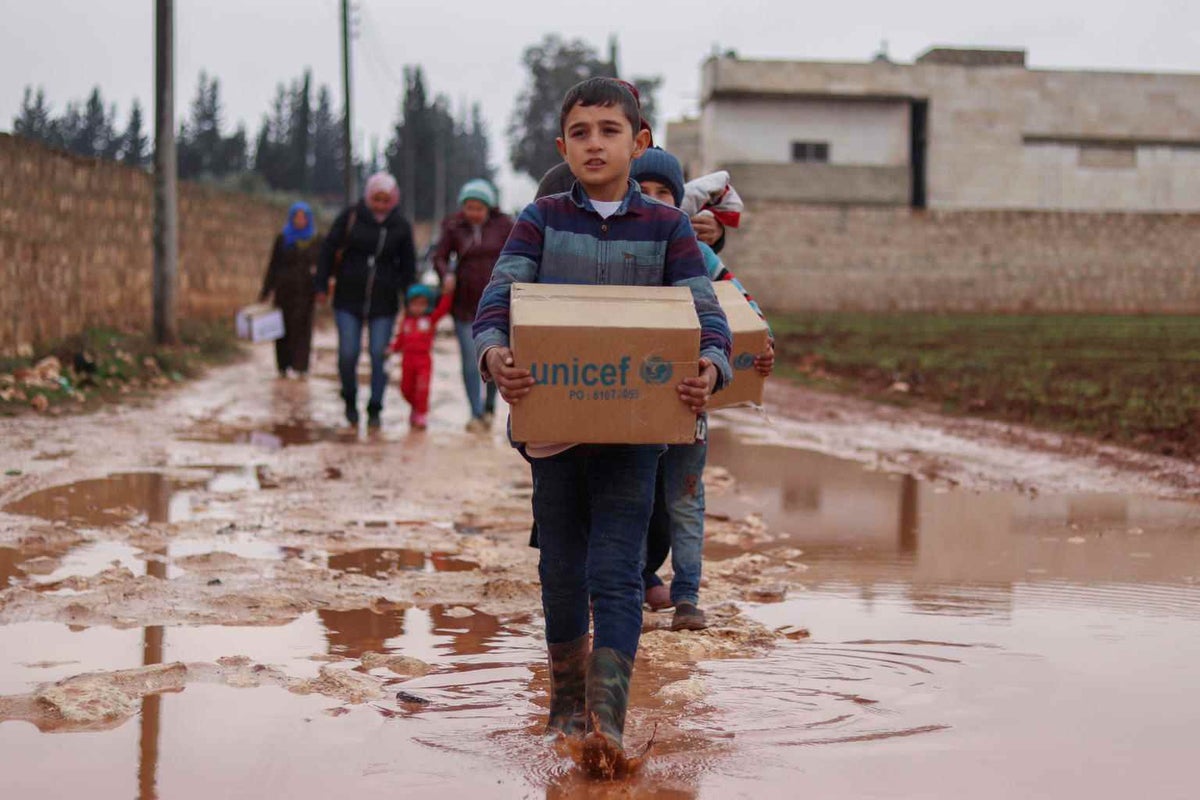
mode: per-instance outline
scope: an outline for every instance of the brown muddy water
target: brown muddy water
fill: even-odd
[[[627,742],[636,750],[653,735],[656,742],[641,776],[617,787],[589,784],[538,740],[547,688],[538,609],[504,616],[433,600],[403,608],[321,609],[276,626],[162,625],[123,628],[26,621],[0,626],[0,700],[80,673],[176,662],[209,663],[237,654],[298,679],[316,678],[323,667],[368,672],[386,680],[382,699],[356,703],[270,685],[246,687],[204,680],[142,699],[139,713],[110,729],[45,733],[26,721],[0,722],[0,797],[125,798],[526,797],[764,798],[823,797],[1195,797],[1192,758],[1200,714],[1200,505],[1113,495],[1042,496],[957,490],[766,441],[746,439],[718,426],[711,445],[712,486],[708,510],[717,519],[750,519],[765,535],[709,541],[706,574],[737,585],[737,560],[753,556],[777,567],[780,602],[739,602],[742,611],[772,629],[811,632],[742,658],[680,662],[638,660]],[[460,552],[384,546],[334,552],[265,540],[236,528],[215,539],[180,537],[154,549],[93,537],[50,554],[0,546],[0,590],[10,585],[57,593],[61,579],[117,567],[170,579],[186,574],[188,557],[216,551],[270,562],[304,559],[348,578],[472,574],[482,567]],[[7,511],[94,527],[176,521],[195,516],[187,493],[198,479],[209,492],[259,492],[248,469],[214,469],[207,477],[133,473],[43,490],[16,501]],[[415,678],[362,664],[366,653],[417,658],[431,669]],[[670,617],[647,614],[657,628]]]

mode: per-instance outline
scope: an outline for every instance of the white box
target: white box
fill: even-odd
[[[285,332],[283,318],[281,310],[265,304],[254,304],[243,308],[238,311],[235,318],[236,334],[238,338],[245,339],[255,342],[273,341],[282,338]]]

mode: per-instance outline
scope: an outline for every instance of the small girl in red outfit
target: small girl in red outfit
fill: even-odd
[[[453,298],[453,278],[447,278],[446,287],[435,307],[431,309],[437,296],[437,289],[423,284],[413,284],[407,292],[405,313],[396,336],[390,347],[391,352],[402,354],[400,389],[403,396],[412,408],[410,426],[417,431],[426,429],[432,368],[432,350],[437,323],[450,311]]]

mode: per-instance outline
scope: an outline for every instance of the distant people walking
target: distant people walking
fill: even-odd
[[[306,202],[296,202],[289,209],[285,225],[275,240],[259,298],[262,303],[273,296],[274,305],[281,310],[284,318],[285,335],[275,343],[277,367],[280,377],[286,377],[289,368],[299,376],[305,376],[309,368],[313,321],[314,293],[313,277],[317,270],[320,242],[311,208]]]
[[[334,281],[333,309],[338,333],[338,368],[347,422],[354,427],[360,421],[357,400],[357,367],[361,351],[363,328],[367,329],[371,369],[368,426],[379,427],[387,381],[385,362],[402,296],[415,279],[415,252],[411,227],[398,210],[400,195],[396,179],[383,171],[368,178],[363,199],[340,214],[333,223],[322,247],[315,282],[318,302],[324,302],[328,295],[330,279]]]
[[[513,220],[498,210],[498,195],[492,184],[481,178],[465,183],[458,196],[460,210],[444,220],[434,258],[434,267],[444,281],[450,276],[457,276],[452,312],[461,355],[463,380],[472,416],[466,428],[473,432],[481,432],[489,429],[494,417],[497,386],[489,382],[485,389],[480,375],[472,334],[472,325],[480,298],[491,277],[492,271],[514,225]]]

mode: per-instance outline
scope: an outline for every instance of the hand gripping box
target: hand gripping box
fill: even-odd
[[[253,304],[240,309],[237,313],[235,319],[236,334],[239,338],[256,342],[273,341],[284,337],[284,325],[282,313],[279,309],[265,304]]]
[[[734,379],[731,385],[711,398],[709,406],[713,410],[738,405],[753,404],[762,405],[766,379],[754,369],[754,358],[767,349],[770,337],[768,326],[755,312],[739,289],[730,281],[714,281],[714,287],[719,302],[726,315],[732,334],[732,348],[730,360],[734,373]]]
[[[666,444],[694,442],[696,419],[679,398],[676,387],[684,377],[698,375],[700,328],[690,289],[679,287],[606,286],[516,283],[511,288],[510,341],[516,365],[530,370],[537,384],[511,411],[512,438],[519,442]]]

